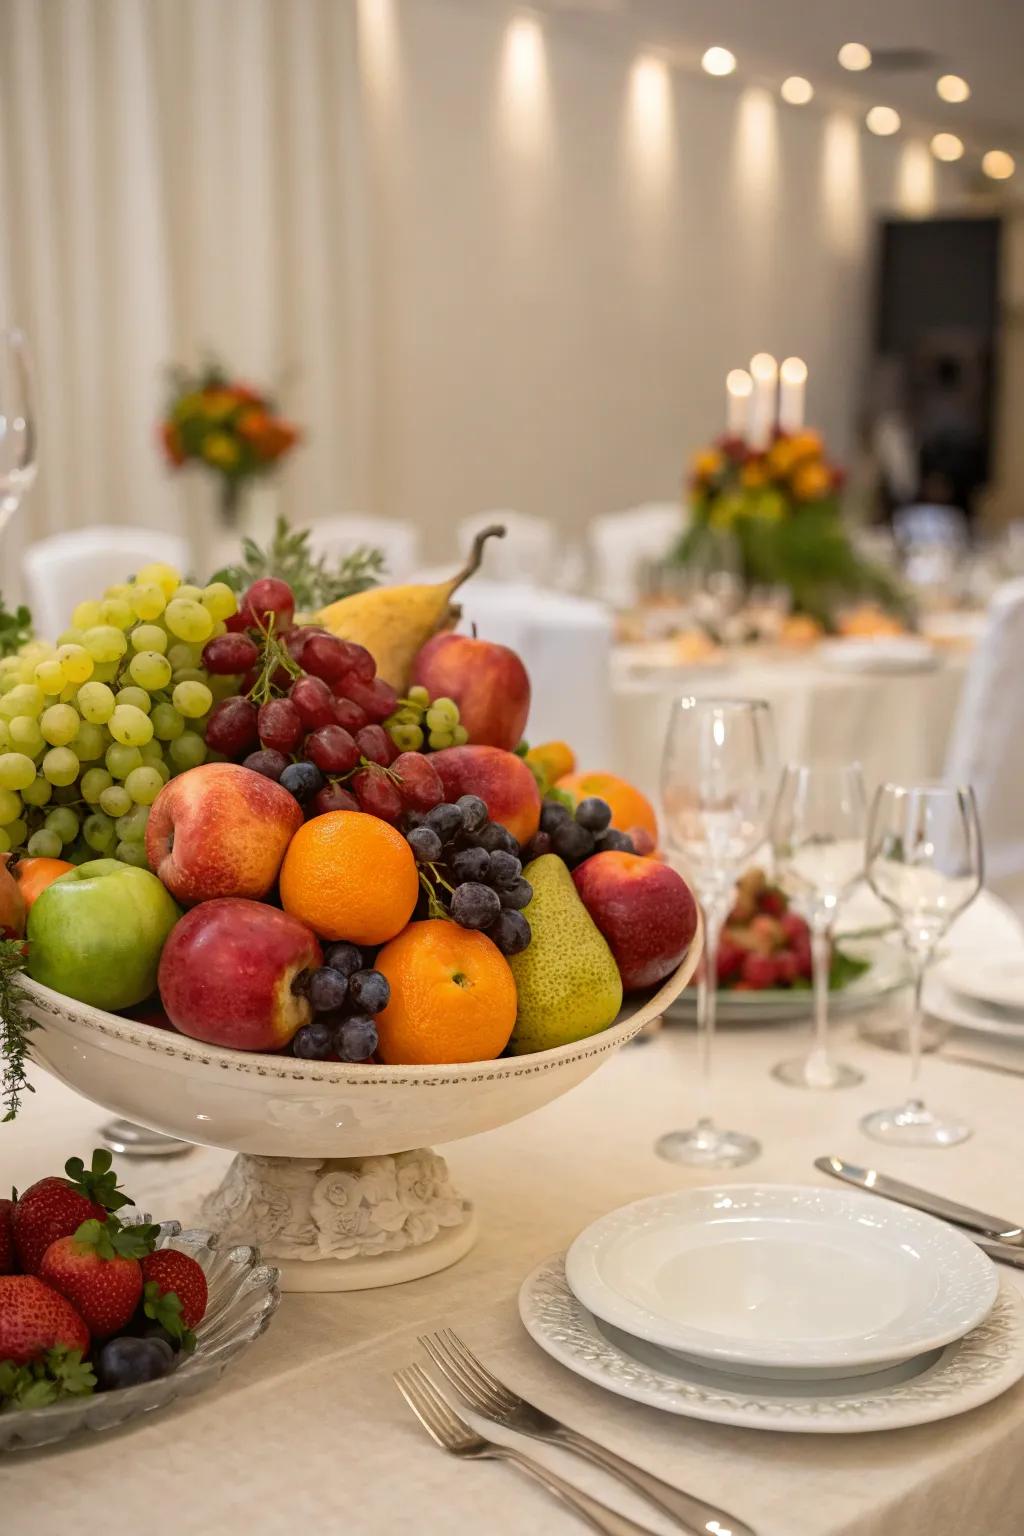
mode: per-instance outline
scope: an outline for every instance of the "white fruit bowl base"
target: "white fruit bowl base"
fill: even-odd
[[[253,1242],[281,1270],[280,1288],[290,1291],[351,1291],[400,1283],[440,1271],[461,1259],[473,1245],[479,1232],[475,1209],[452,1188],[445,1160],[426,1148],[408,1152],[362,1158],[304,1159],[237,1154],[220,1186],[203,1200],[201,1220],[215,1225],[226,1243]]]

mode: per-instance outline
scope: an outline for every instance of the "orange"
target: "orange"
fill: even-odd
[[[458,1063],[494,1059],[505,1048],[514,1026],[517,1009],[517,992],[511,968],[492,941],[480,932],[464,929],[449,921],[440,919],[412,923],[380,951],[374,966],[388,979],[392,995],[388,1005],[377,1017],[380,1059],[386,1064]]]
[[[30,909],[37,897],[55,880],[75,867],[72,863],[57,858],[45,857],[30,857],[18,861],[14,873],[19,885],[26,909]]]
[[[338,811],[315,817],[300,828],[289,844],[278,879],[283,908],[325,940],[349,940],[358,945],[378,945],[396,936],[408,922],[418,899],[419,885],[414,855],[399,830],[374,816],[362,812]]]
[[[644,828],[657,844],[658,830],[656,814],[649,800],[626,780],[607,772],[574,773],[558,779],[557,787],[568,792],[576,803],[585,798],[592,796],[602,799],[610,806],[612,813],[611,826],[627,833],[634,827]]]
[[[574,752],[565,742],[553,741],[530,748],[526,754],[526,761],[541,771],[545,783],[552,784],[562,777],[575,772],[576,760]]]

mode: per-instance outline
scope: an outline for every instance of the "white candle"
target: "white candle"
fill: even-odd
[[[747,431],[750,401],[753,389],[753,381],[749,373],[742,369],[734,369],[729,372],[726,379],[727,399],[727,419],[726,428],[728,436],[732,438],[745,439]]]
[[[808,371],[805,362],[797,357],[789,357],[782,363],[780,371],[779,414],[779,427],[787,433],[796,433],[802,430],[804,424],[806,383]]]
[[[772,354],[760,353],[751,358],[750,371],[753,378],[753,389],[748,440],[751,447],[757,449],[767,448],[775,425],[778,370],[778,364]]]

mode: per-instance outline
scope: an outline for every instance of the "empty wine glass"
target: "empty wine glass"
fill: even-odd
[[[36,477],[36,436],[33,411],[31,365],[27,343],[23,333],[17,329],[0,330],[0,533],[4,529]]]
[[[911,1079],[909,1099],[899,1108],[876,1111],[862,1119],[862,1129],[873,1138],[891,1144],[918,1146],[950,1146],[968,1139],[972,1130],[960,1117],[940,1114],[926,1108],[919,1094],[923,1014],[922,991],[924,975],[939,939],[981,890],[983,865],[980,826],[972,788],[926,784],[905,786],[885,784],[876,792],[869,821],[866,870],[870,886],[896,916],[913,969],[914,983],[910,1032]]]
[[[675,704],[666,740],[662,774],[662,795],[669,843],[683,863],[701,905],[705,929],[704,962],[698,984],[698,1022],[701,1106],[695,1127],[661,1136],[656,1151],[668,1160],[707,1167],[737,1166],[757,1156],[761,1145],[748,1134],[717,1129],[710,1114],[710,1078],[717,991],[717,957],[719,937],[732,900],[736,878],[765,837],[774,783],[771,714],[765,701],[684,697]]]
[[[863,779],[859,763],[844,765],[789,765],[783,773],[772,818],[771,830],[776,878],[789,899],[810,926],[814,1008],[814,1039],[810,1053],[781,1063],[773,1069],[773,1075],[790,1086],[827,1089],[851,1086],[863,1080],[859,1070],[832,1059],[828,1041],[828,1015],[832,943],[837,910],[863,876],[866,809]]]

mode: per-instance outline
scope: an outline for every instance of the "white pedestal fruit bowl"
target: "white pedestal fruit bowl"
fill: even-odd
[[[390,1066],[311,1062],[288,1056],[231,1051],[97,1009],[25,979],[28,1011],[39,1026],[30,1036],[32,1056],[63,1082],[115,1114],[183,1140],[231,1150],[237,1154],[223,1182],[204,1202],[200,1219],[229,1242],[257,1243],[265,1257],[280,1266],[283,1289],[307,1291],[354,1290],[409,1280],[443,1269],[469,1252],[478,1230],[473,1205],[453,1189],[445,1162],[429,1147],[494,1129],[540,1108],[576,1085],[666,1009],[692,978],[702,952],[700,927],[683,962],[652,994],[629,1000],[618,1020],[600,1034],[540,1053],[458,1065]]]

